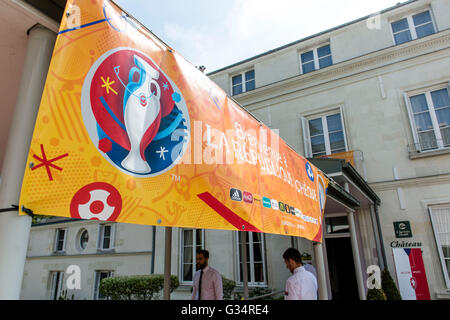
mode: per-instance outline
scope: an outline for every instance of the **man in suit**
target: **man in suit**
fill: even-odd
[[[223,300],[223,294],[222,277],[218,271],[208,266],[209,256],[209,252],[206,250],[198,250],[196,256],[196,264],[198,271],[195,273],[193,281],[193,290],[191,300]]]

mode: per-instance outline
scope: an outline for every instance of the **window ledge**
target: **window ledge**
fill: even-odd
[[[178,288],[177,287],[177,291],[184,292],[188,292],[192,293],[192,286],[194,285],[186,284],[180,284]]]
[[[116,253],[115,249],[99,249],[98,247],[97,252],[97,254],[107,254]]]
[[[57,256],[61,256],[66,255],[66,251],[55,251],[50,255]]]
[[[409,159],[412,160],[417,159],[430,157],[442,155],[446,154],[450,154],[450,148],[445,148],[447,149],[441,149],[433,151],[420,152],[416,151],[409,151]]]
[[[436,292],[436,299],[441,300],[450,300],[450,291],[445,291],[447,292]]]

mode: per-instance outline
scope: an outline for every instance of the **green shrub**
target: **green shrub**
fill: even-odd
[[[369,289],[367,295],[367,300],[387,300],[386,297],[386,296],[382,289],[377,289],[373,288],[375,289]]]
[[[223,299],[226,300],[231,300],[232,296],[232,293],[234,289],[236,284],[235,281],[228,279],[223,276],[222,277],[223,295]]]
[[[160,291],[162,291],[164,286],[164,275],[139,275],[137,276],[118,276],[106,278],[101,281],[99,288],[100,293],[106,297],[113,300],[147,300],[158,299],[160,296]],[[170,292],[173,292],[179,285],[178,277],[171,275]]]
[[[386,294],[387,300],[402,300],[401,296],[398,289],[395,284],[395,283],[390,274],[388,269],[384,269],[382,272],[381,277],[381,282],[382,288],[385,294]]]

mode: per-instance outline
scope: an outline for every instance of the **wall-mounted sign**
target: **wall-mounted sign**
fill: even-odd
[[[420,242],[416,242],[398,241],[397,240],[391,242],[390,245],[393,248],[398,248],[415,247],[421,247],[422,245],[422,243]]]
[[[393,254],[398,283],[399,290],[403,300],[431,300],[430,296],[427,279],[422,257],[422,252],[420,248],[393,248]]]
[[[396,238],[407,238],[412,237],[412,233],[410,223],[409,221],[397,221],[399,222],[394,222],[394,227]]]

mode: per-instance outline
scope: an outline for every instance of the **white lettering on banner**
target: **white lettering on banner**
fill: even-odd
[[[193,134],[194,142],[192,146],[189,146],[185,156],[182,161],[183,164],[190,164],[193,152],[193,164],[248,164],[259,167],[260,175],[267,175],[276,177],[292,187],[301,195],[314,201],[319,203],[318,188],[317,183],[312,187],[308,185],[309,181],[301,181],[296,178],[289,169],[287,159],[285,155],[279,152],[279,136],[275,133],[271,134],[270,139],[270,146],[268,140],[268,134],[267,130],[261,127],[259,131],[251,130],[246,130],[239,122],[235,121],[233,129],[228,129],[224,132],[206,123],[199,121],[195,121]],[[172,141],[179,141],[183,133],[175,131],[177,135],[172,138]],[[181,149],[177,148],[173,153],[172,157],[177,157]],[[304,221],[306,219],[313,223],[313,218],[305,216]],[[310,180],[314,181],[314,172],[309,172],[313,176],[309,176]],[[194,150],[190,150],[193,146]]]

